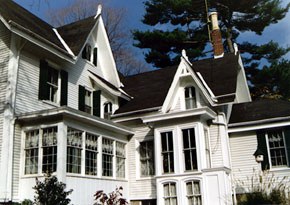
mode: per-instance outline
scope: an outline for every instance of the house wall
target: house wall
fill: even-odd
[[[4,109],[5,103],[4,105],[7,83],[8,75],[7,77],[8,71],[9,51],[10,45],[11,35],[9,31],[1,21],[0,22],[0,154],[2,149],[3,131],[3,115]],[[1,154],[0,156],[0,165],[1,163]]]
[[[148,140],[148,139],[153,140],[154,132],[149,127],[142,123],[135,123],[130,125],[134,127],[135,134],[130,140],[128,144],[128,154],[129,152],[128,161],[128,167],[129,185],[130,200],[147,199],[157,198],[156,197],[156,185],[155,178],[151,177],[140,177],[140,172],[141,172],[140,168],[139,157],[139,152],[138,150],[139,142],[143,141]]]

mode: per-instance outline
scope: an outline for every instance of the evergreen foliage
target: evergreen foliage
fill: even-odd
[[[284,87],[288,83],[276,84],[272,82],[279,82],[280,78],[286,78],[278,75],[285,73],[289,74],[289,61],[282,58],[289,52],[289,48],[282,48],[276,43],[271,41],[263,45],[257,45],[252,42],[238,42],[238,38],[244,31],[251,31],[260,36],[266,28],[284,18],[288,11],[290,4],[283,7],[282,0],[270,0],[266,1],[262,0],[242,0],[238,1],[232,0],[148,0],[144,2],[146,11],[142,22],[152,27],[150,30],[144,31],[137,30],[133,31],[136,46],[142,49],[147,49],[145,56],[146,61],[157,67],[163,68],[171,65],[178,64],[182,49],[186,49],[189,60],[194,61],[201,57],[208,56],[212,51],[208,34],[209,23],[206,10],[219,12],[219,23],[224,39],[224,45],[227,52],[233,52],[233,42],[238,44],[240,52],[243,54],[246,73],[252,89],[253,97],[282,97],[289,99],[289,93],[284,92]],[[271,79],[260,80],[266,75],[271,75]],[[264,67],[263,73],[259,72]],[[281,70],[284,65],[288,67],[284,67],[282,72]]]
[[[44,181],[40,181],[37,177],[36,180],[36,185],[32,188],[35,189],[35,194],[34,200],[35,204],[42,205],[67,205],[72,201],[68,198],[67,198],[69,194],[71,194],[73,190],[65,191],[66,187],[66,184],[59,182],[56,176],[52,176],[49,172],[45,177]]]

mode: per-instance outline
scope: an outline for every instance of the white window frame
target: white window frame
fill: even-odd
[[[267,130],[265,134],[267,147],[268,155],[269,162],[270,168],[275,169],[284,168],[289,166],[288,161],[289,157],[288,155],[286,142],[285,137],[284,130],[282,129],[274,129],[272,130]],[[269,132],[281,132],[282,134],[284,146],[284,150],[286,159],[286,165],[279,165],[281,166],[277,165],[272,165],[271,155],[271,151],[269,139]]]
[[[184,87],[184,98],[185,108],[186,110],[193,109],[197,108],[198,106],[198,101],[197,96],[198,94],[195,86],[189,85]],[[189,101],[191,105],[189,106],[191,107],[187,107],[187,101]],[[186,97],[186,92],[188,89],[189,97]],[[193,94],[192,87],[194,90],[194,97]]]
[[[99,140],[100,136],[95,134],[92,134],[86,131],[85,136],[85,175],[94,176],[98,176],[98,172],[99,150]],[[87,156],[90,155],[90,157]]]
[[[186,203],[184,204],[188,205],[192,205],[192,203],[189,203],[189,198],[200,197],[200,199],[201,203],[197,205],[202,205],[203,203],[203,197],[202,184],[200,179],[189,179],[191,180],[187,180],[184,182],[185,190],[185,197]],[[194,185],[193,185],[192,190],[193,193],[189,194],[187,188],[187,184],[190,183],[192,184],[195,182],[198,182],[199,186],[199,190],[200,192],[199,194],[195,194],[193,188],[194,190]]]
[[[48,77],[49,81],[46,82],[49,88],[49,96],[47,100],[46,101],[56,104],[60,104],[61,88],[61,83],[60,70],[56,68],[49,63],[48,66],[48,68],[52,70],[52,73],[57,73],[57,80],[56,84],[55,84],[51,82],[52,80],[53,74],[49,75]],[[55,94],[52,93],[53,88],[54,89],[56,89]]]
[[[162,193],[163,199],[163,204],[167,204],[165,202],[168,198],[169,200],[169,205],[176,205],[180,204],[178,202],[178,183],[174,181],[170,181],[162,183],[162,189],[163,195]],[[169,185],[169,192],[170,192],[168,196],[165,195],[165,185]],[[171,185],[173,185],[174,183],[175,189],[175,195],[172,195],[171,190]],[[176,200],[176,204],[174,204],[172,203],[172,199],[175,199]]]
[[[139,155],[138,163],[137,163],[139,166],[138,173],[140,177],[140,178],[144,178],[153,177],[155,174],[155,153],[154,140],[152,136],[150,139],[148,139],[141,141],[138,142],[138,157]],[[141,159],[142,161],[141,156],[141,143],[147,143],[150,142],[153,144],[153,157],[152,155],[153,161],[152,159],[153,163],[153,174],[150,174],[142,175],[142,164]],[[150,169],[150,165],[149,166],[149,168],[147,167],[149,163],[147,163],[147,162],[151,160],[147,159],[143,159],[146,160],[146,170],[147,168],[147,173],[151,172],[148,169]]]
[[[85,87],[85,103],[84,101],[85,107],[85,112],[89,114],[92,114],[93,112],[93,92]],[[90,95],[87,95],[88,94]]]
[[[40,175],[44,174],[43,165],[43,157],[44,159],[43,150],[43,130],[45,129],[56,128],[56,140],[58,141],[58,128],[57,124],[52,124],[52,125],[36,127],[33,127],[26,129],[23,130],[23,135],[22,133],[23,139],[22,144],[23,144],[22,148],[23,155],[21,156],[24,156],[23,163],[23,175],[26,176]],[[26,175],[26,150],[29,150],[29,148],[26,148],[26,139],[27,133],[32,132],[37,130],[38,134],[38,146],[37,148],[35,147],[32,149],[37,149],[37,156],[38,160],[37,165],[37,171],[34,173],[27,173]],[[57,155],[58,143],[57,141],[55,146],[54,144],[53,147],[56,147],[56,158],[55,165],[56,167],[54,171],[52,173],[57,172]]]
[[[113,103],[109,101],[108,101],[103,104],[104,106],[103,105],[104,109],[104,119],[108,119],[108,120],[110,119],[112,114],[113,114]],[[108,111],[105,110],[108,108]]]
[[[101,159],[102,165],[102,177],[114,177],[114,172],[115,168],[114,170],[115,151],[114,146],[115,148],[114,144],[115,144],[114,140],[106,137],[103,137],[102,140],[102,155]],[[109,162],[111,165],[111,170],[107,170],[107,167],[105,171],[108,172],[108,171],[112,174],[106,175],[108,174],[104,174],[104,158],[102,157],[106,156],[111,157],[111,162]],[[104,140],[110,141],[113,143],[109,144],[108,143],[108,147],[110,144],[112,148],[109,149],[112,149],[111,153],[107,152],[104,152]]]
[[[197,135],[198,133],[196,129],[198,128],[196,127],[192,127],[188,128],[181,128],[182,147],[183,155],[183,159],[184,171],[187,172],[196,171],[200,169],[198,159],[198,150]],[[185,148],[184,145],[184,141],[183,130],[191,130],[192,128],[194,133],[195,147],[190,147],[190,144],[188,148]],[[186,169],[186,165],[185,152],[186,152],[189,151],[190,153],[190,157],[192,157],[192,152],[195,152],[196,164],[197,162],[196,167],[197,165],[196,169],[193,169],[193,164],[189,165],[191,166],[191,169]],[[191,136],[188,135],[188,139],[191,139]],[[190,163],[192,163],[192,160],[190,160]]]
[[[126,176],[126,144],[118,141],[116,141],[115,144],[115,153],[116,159],[115,163],[116,177],[119,178],[125,178]],[[122,148],[124,153],[118,154],[118,143],[120,146],[124,146]]]
[[[161,157],[161,166],[162,174],[164,175],[168,174],[172,174],[176,172],[176,167],[175,156],[174,152],[175,153],[174,133],[173,130],[167,130],[169,131],[164,131],[160,132],[160,142],[161,142],[160,144],[161,148],[160,146],[161,153],[160,151]],[[172,150],[169,150],[163,151],[162,148],[163,150],[162,145],[162,134],[164,133],[171,133],[172,135]],[[169,168],[168,172],[165,172],[164,169],[164,157],[163,155],[167,154],[170,159],[170,157],[171,152],[173,155],[173,171],[170,171],[170,163],[169,161],[169,165],[168,169]],[[167,143],[167,148],[169,147],[168,142],[167,140],[166,145]]]

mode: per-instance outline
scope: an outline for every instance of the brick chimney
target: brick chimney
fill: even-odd
[[[222,42],[222,38],[220,30],[218,23],[218,17],[217,12],[211,12],[209,15],[211,22],[212,26],[211,35],[211,39],[213,47],[214,53],[214,58],[218,58],[223,57],[224,53],[223,43]]]

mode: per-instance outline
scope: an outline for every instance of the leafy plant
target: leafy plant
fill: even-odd
[[[287,196],[287,194],[289,191],[289,177],[285,176],[281,178],[277,177],[272,173],[268,171],[263,171],[258,172],[255,170],[253,170],[253,175],[245,181],[238,181],[237,184],[238,187],[243,189],[244,193],[238,196],[238,205],[253,205],[272,204],[276,204],[285,205],[289,204],[290,200]]]
[[[67,198],[69,194],[71,194],[73,190],[65,191],[66,187],[66,184],[59,182],[56,176],[52,176],[49,172],[45,177],[44,181],[40,181],[37,177],[36,180],[36,185],[32,188],[35,189],[35,190],[36,195],[34,197],[34,201],[36,204],[45,205],[67,205],[72,201],[68,198]]]
[[[118,187],[112,192],[107,195],[103,190],[100,190],[96,192],[94,196],[95,196],[96,203],[93,205],[127,205],[128,203],[126,199],[124,198],[122,193],[123,187],[121,186],[119,187]]]

